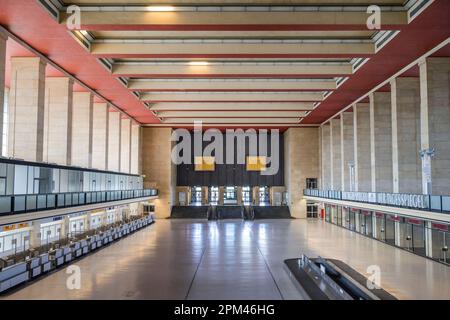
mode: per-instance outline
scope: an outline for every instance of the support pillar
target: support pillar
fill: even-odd
[[[45,87],[45,105],[44,128],[44,144],[43,150],[44,155],[43,160],[50,163],[54,163],[62,165],[71,165],[72,139],[73,86],[73,80],[66,77],[55,77],[53,78],[46,78]]]
[[[331,132],[330,124],[326,124],[322,126],[322,163],[322,171],[323,183],[322,188],[325,190],[330,190],[331,188],[331,146],[330,142],[331,142],[330,136]]]
[[[94,135],[92,150],[92,167],[101,170],[107,170],[108,141],[108,134],[109,118],[108,103],[94,103],[93,110],[93,137]]]
[[[120,153],[121,145],[121,114],[118,112],[113,112],[109,111],[109,120],[108,143],[108,170],[118,172],[120,171],[120,158],[121,151]]]
[[[170,217],[172,205],[176,204],[176,174],[176,166],[171,162],[172,144],[171,138],[172,134],[172,129],[168,128],[143,128],[143,142],[142,149],[144,153],[143,160],[144,187],[147,188],[153,187],[158,189],[159,193],[159,198],[153,202],[155,205],[156,214],[158,218],[165,218]]]
[[[421,160],[419,152],[421,150],[420,139],[420,83],[419,78],[404,78],[400,77],[391,82],[392,108],[392,138],[393,168],[393,193],[403,193],[422,194],[421,167]]]
[[[393,181],[392,140],[391,93],[387,92],[375,92],[372,96],[373,101],[371,104],[371,145],[372,187],[372,192],[393,192]]]
[[[353,112],[343,112],[341,115],[341,144],[342,164],[341,168],[342,172],[342,190],[347,191],[354,191],[354,131]]]
[[[342,140],[341,133],[341,119],[331,119],[331,145],[332,153],[331,157],[333,166],[331,171],[332,179],[332,190],[341,190],[342,184],[342,163],[341,140]]]
[[[36,248],[41,246],[41,222],[38,220],[36,220],[32,222],[32,229],[30,233],[30,248]]]
[[[122,118],[121,121],[121,150],[120,171],[124,173],[130,173],[131,153],[131,119],[127,118]]]
[[[448,182],[450,178],[450,106],[448,102],[450,99],[450,90],[449,86],[450,72],[450,58],[445,58],[433,57],[419,63],[420,75],[421,109],[421,145],[422,167],[422,190],[424,194],[446,195],[450,194],[450,186]]]
[[[7,41],[8,37],[6,33],[0,31],[0,132],[1,136],[0,141],[0,153],[3,149],[3,144],[5,143],[3,140],[3,133],[5,128],[3,128],[4,106],[5,96],[4,98],[5,92],[5,80],[6,58],[6,53]]]
[[[131,129],[131,173],[134,174],[140,174],[140,163],[141,153],[140,149],[141,143],[141,127],[137,124],[132,124]]]
[[[359,103],[354,106],[355,126],[355,134],[354,138],[355,146],[355,187],[356,191],[369,192],[372,188],[372,175],[371,152],[370,116],[370,108],[368,103]]]
[[[72,129],[72,165],[88,168],[92,168],[92,156],[93,134],[93,95],[88,92],[75,92],[73,95],[73,106]]]
[[[35,57],[13,57],[11,60],[11,83],[9,105],[9,134],[8,153],[10,157],[39,162],[43,161],[43,144],[45,93],[45,70],[46,64],[41,58]]]
[[[307,218],[307,202],[303,195],[303,191],[306,187],[306,179],[318,177],[320,173],[318,157],[319,145],[319,131],[315,128],[289,128],[284,135],[285,161],[284,165],[285,171],[285,180],[286,190],[288,194],[288,204],[292,216],[296,218]]]

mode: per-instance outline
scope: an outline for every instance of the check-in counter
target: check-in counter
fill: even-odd
[[[63,249],[64,260],[66,264],[67,263],[71,261],[72,261],[73,257],[72,252],[72,248],[69,246],[61,248]]]
[[[29,280],[30,276],[30,272],[27,268],[27,262],[22,262],[9,267],[4,269],[0,273],[0,292],[3,292],[13,287],[25,282]]]
[[[84,239],[80,241],[81,248],[82,252],[83,255],[88,253],[89,251],[89,247],[87,239]]]
[[[50,259],[53,263],[54,267],[58,267],[63,264],[64,264],[65,260],[64,262],[63,250],[58,248],[59,249],[55,249],[49,252],[50,258]]]
[[[80,242],[76,242],[71,245],[72,249],[73,256],[76,258],[80,257],[82,255],[82,251],[81,247]]]
[[[40,255],[40,262],[42,269],[42,273],[44,273],[49,272],[52,268],[52,264],[49,258],[49,254],[47,253]]]
[[[98,235],[96,235],[92,236],[89,240],[89,243],[90,251],[96,250],[97,248]]]
[[[39,276],[42,272],[41,261],[40,257],[35,257],[37,258],[32,258],[28,260],[27,259],[28,266],[30,273],[31,278],[33,278]]]
[[[64,247],[50,250],[48,253],[41,254],[39,257],[31,258],[24,262],[18,263],[0,271],[0,293],[29,280],[31,278],[36,278],[43,274],[63,265],[91,251],[98,249],[104,245],[119,239],[154,222],[153,216],[148,216],[110,229],[101,233],[73,243]]]
[[[98,235],[97,234],[96,242],[96,246],[97,248],[101,248],[103,245],[103,233]]]

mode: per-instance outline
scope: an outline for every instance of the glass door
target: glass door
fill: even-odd
[[[212,205],[217,205],[219,200],[219,187],[215,186],[213,186],[209,188],[209,203]]]
[[[359,233],[363,233],[362,222],[361,213],[360,215],[361,210],[356,210],[358,211],[354,211],[355,217],[355,231]]]
[[[395,229],[396,217],[389,215],[388,215],[386,220],[385,221],[385,242],[391,245],[395,246],[395,237],[396,233]]]
[[[372,212],[368,211],[364,213],[364,234],[370,237],[373,237],[373,223]]]
[[[382,213],[376,213],[376,239],[377,239],[384,242],[386,241],[385,236],[385,221],[384,214]]]
[[[252,200],[251,195],[251,188],[249,186],[246,186],[242,187],[242,200],[243,204],[247,206],[251,204]]]
[[[326,222],[330,222],[331,220],[331,216],[330,218],[331,212],[331,207],[330,205],[326,205],[325,208],[325,220]]]
[[[354,209],[350,209],[352,210],[349,210],[349,229],[353,231],[355,231],[355,213]]]
[[[337,224],[340,226],[342,226],[342,208],[341,206],[337,206]]]
[[[332,223],[336,225],[337,223],[337,210],[336,206],[332,206],[331,209],[331,219]]]
[[[349,216],[350,209],[346,207],[344,207],[343,210],[343,219],[344,227],[348,229],[350,229],[350,214]]]
[[[260,187],[259,190],[259,205],[262,206],[269,206],[270,204],[270,192],[269,187]]]
[[[192,187],[191,192],[192,196],[191,197],[191,204],[195,206],[200,206],[202,203],[202,188],[198,186],[194,187]]]
[[[237,194],[236,189],[238,189],[234,186],[235,187],[227,187],[225,188],[224,203],[226,205],[236,205],[237,203]]]
[[[434,222],[432,225],[432,258],[450,265],[450,258],[448,249],[450,245],[450,240],[449,225],[436,224]]]

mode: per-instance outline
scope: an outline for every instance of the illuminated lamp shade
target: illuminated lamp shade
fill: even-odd
[[[215,157],[195,157],[195,162],[194,160],[195,166],[195,171],[215,171]]]
[[[147,6],[146,9],[147,11],[154,12],[170,12],[175,11],[175,7],[171,6]]]
[[[267,159],[266,157],[248,156],[247,159],[247,171],[265,171],[267,168]]]

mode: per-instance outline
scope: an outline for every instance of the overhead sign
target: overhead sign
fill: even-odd
[[[342,200],[345,200],[361,202],[383,205],[403,207],[418,209],[429,209],[429,197],[426,195],[402,194],[383,193],[361,192],[342,192]]]

